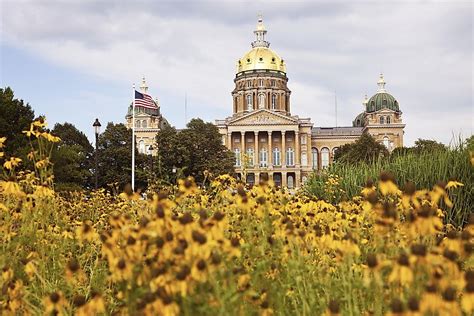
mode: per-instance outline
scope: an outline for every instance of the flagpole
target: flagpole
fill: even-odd
[[[132,118],[132,181],[131,179],[132,192],[135,192],[135,84],[133,84],[133,100],[132,113],[133,111]]]

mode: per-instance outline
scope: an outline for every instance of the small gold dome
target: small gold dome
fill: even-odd
[[[245,54],[237,63],[237,72],[239,73],[244,71],[261,69],[264,70],[273,70],[280,71],[286,73],[286,66],[284,62],[274,51],[267,47],[255,47]]]

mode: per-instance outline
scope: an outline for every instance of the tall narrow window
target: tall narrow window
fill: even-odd
[[[265,96],[264,94],[260,94],[259,97],[259,108],[261,109],[265,108]]]
[[[136,128],[140,128],[141,126],[141,121],[140,120],[136,120],[135,125]]]
[[[312,148],[311,153],[312,151],[312,168],[315,170],[319,169],[318,168],[318,150],[316,148]]]
[[[263,87],[264,84],[262,83],[264,82],[263,79],[260,79],[259,82],[259,86],[262,87]]]
[[[390,149],[390,142],[388,137],[386,135],[383,139],[383,143],[386,148],[389,149]]]
[[[288,148],[286,152],[286,162],[287,166],[294,166],[294,152],[293,148]]]
[[[250,79],[247,83],[247,87],[249,88],[253,85],[252,84]]]
[[[273,151],[273,165],[278,166],[282,165],[281,164],[280,159],[281,161],[280,156],[280,149],[278,148],[274,148]]]
[[[390,124],[391,123],[391,119],[390,116],[387,116],[386,119],[386,124]]]
[[[250,166],[254,166],[254,149],[252,148],[248,148],[247,151],[247,161],[249,165]]]
[[[272,109],[275,110],[276,108],[276,102],[277,104],[276,99],[276,95],[274,94],[272,94],[272,99],[271,103],[272,105]]]
[[[381,116],[380,119],[380,124],[384,124],[385,123],[384,116]]]
[[[294,179],[293,175],[288,175],[287,180],[287,185],[289,189],[295,188],[294,187]]]
[[[241,153],[239,148],[235,148],[237,149],[234,149],[235,159],[235,165],[236,167],[240,167],[241,165]]]
[[[142,121],[142,126],[143,128],[147,128],[147,121],[145,120]]]
[[[143,140],[140,140],[139,143],[139,153],[145,153],[145,144]]]
[[[248,111],[252,111],[253,107],[252,102],[252,95],[248,94],[247,97],[247,109]]]
[[[267,167],[268,155],[267,149],[266,148],[262,148],[260,151],[260,167]]]
[[[329,149],[325,147],[321,149],[321,160],[322,168],[324,169],[328,167],[329,165],[330,158],[329,155]]]
[[[276,84],[275,80],[271,80],[271,85],[273,88]]]

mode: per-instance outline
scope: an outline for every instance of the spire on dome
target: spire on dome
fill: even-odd
[[[380,77],[377,83],[377,85],[379,86],[379,90],[378,88],[377,93],[386,92],[385,86],[386,82],[385,82],[383,74],[381,72]]]
[[[251,43],[252,48],[259,47],[263,47],[268,48],[271,44],[267,41],[265,41],[265,35],[267,32],[263,23],[263,16],[259,13],[256,29],[254,33],[256,36],[256,40]]]
[[[366,93],[362,104],[365,106],[368,104],[368,97]]]
[[[140,86],[140,90],[144,93],[147,94],[148,92],[148,85],[146,83],[145,77],[142,77],[142,82]]]

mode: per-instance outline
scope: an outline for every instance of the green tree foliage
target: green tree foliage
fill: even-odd
[[[58,143],[53,150],[52,154],[53,170],[55,178],[56,190],[61,191],[70,191],[84,189],[88,189],[92,187],[91,183],[93,162],[93,148],[84,133],[80,131],[72,124],[67,122],[63,124],[55,124],[52,134],[61,138],[61,142]]]
[[[108,187],[112,185],[120,190],[122,190],[126,184],[131,183],[131,169],[132,159],[131,155],[132,141],[132,131],[126,128],[125,124],[118,124],[108,123],[104,132],[99,136],[98,147],[98,181],[99,187]],[[136,189],[144,189],[147,184],[147,174],[145,169],[147,157],[143,154],[139,154],[135,147],[135,183]]]
[[[443,144],[433,140],[419,139],[415,141],[415,145],[416,146],[412,147],[413,152],[419,154],[419,153],[434,152],[440,151],[447,150],[447,147]]]
[[[205,171],[209,172],[214,176],[227,173],[233,173],[233,169],[234,159],[232,154],[221,142],[222,137],[219,133],[217,127],[211,123],[207,123],[200,119],[193,119],[187,124],[187,128],[179,131],[172,127],[164,127],[157,136],[158,158],[157,156],[158,164],[157,168],[158,176],[162,179],[169,180],[173,179],[172,170],[174,166],[178,172],[177,176],[193,176],[199,184],[205,180]]]
[[[351,164],[359,162],[369,162],[374,161],[381,157],[386,157],[390,154],[387,149],[384,145],[379,143],[368,133],[364,132],[359,138],[356,142],[350,144],[346,144],[342,146],[336,151],[334,159],[338,162]]]
[[[22,132],[22,131],[30,129],[30,125],[35,117],[34,112],[29,104],[14,97],[14,92],[10,87],[0,88],[0,137],[7,137],[6,147],[4,151],[6,156],[13,156],[20,157],[25,162],[27,161],[26,156],[30,149],[28,140]]]

